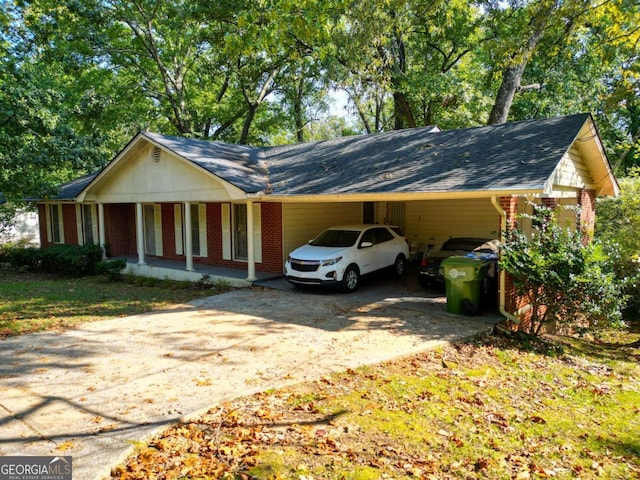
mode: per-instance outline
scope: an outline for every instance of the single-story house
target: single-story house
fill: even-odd
[[[19,208],[15,212],[11,207],[7,207],[8,203],[4,194],[0,191],[0,213],[6,207],[8,212],[12,212],[12,220],[10,224],[0,226],[0,244],[11,242],[23,241],[36,246],[39,242],[38,213],[23,208]]]
[[[61,185],[57,197],[38,201],[42,245],[91,242],[106,246],[109,257],[128,257],[128,271],[164,277],[200,278],[205,271],[211,276],[231,277],[229,268],[242,273],[242,282],[253,282],[260,276],[281,274],[287,254],[333,224],[383,223],[401,226],[409,242],[439,244],[452,236],[498,237],[506,222],[531,208],[529,199],[551,205],[581,205],[580,217],[567,213],[566,220],[587,231],[593,230],[596,196],[618,195],[619,189],[590,113],[567,116],[448,131],[426,127],[264,148],[139,132],[103,170]],[[508,308],[517,308],[503,281],[500,290]]]

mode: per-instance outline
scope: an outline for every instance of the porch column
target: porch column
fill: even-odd
[[[254,231],[253,201],[247,201],[247,245],[248,267],[248,273],[247,280],[252,281],[256,280],[255,269],[255,254]]]
[[[106,250],[106,238],[105,231],[104,210],[104,206],[102,203],[98,203],[98,218],[99,240],[99,244],[102,249],[102,259],[105,260],[107,259]]]
[[[191,202],[185,202],[185,213],[184,217],[185,229],[185,243],[184,248],[186,260],[186,271],[195,271],[193,267],[193,250],[192,231],[191,208]]]
[[[138,257],[138,265],[145,265],[144,248],[144,237],[143,214],[143,204],[139,202],[136,205],[136,234]]]

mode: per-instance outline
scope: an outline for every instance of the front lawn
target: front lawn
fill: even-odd
[[[178,478],[299,479],[520,479],[624,479],[640,477],[640,348],[565,338],[540,341],[511,339],[500,336],[487,336],[475,341],[440,349],[383,364],[342,372],[302,385],[243,398],[216,407],[197,420],[175,426],[157,438],[137,444],[137,453],[113,471],[113,479]],[[625,344],[639,339],[637,333],[618,335]]]
[[[109,282],[102,277],[66,278],[43,274],[21,273],[0,268],[0,338],[8,336],[54,329],[66,329],[81,323],[137,314],[154,310],[166,309],[176,304],[182,304],[196,298],[216,294],[215,290],[200,290],[193,284],[140,279],[129,279],[129,281]]]

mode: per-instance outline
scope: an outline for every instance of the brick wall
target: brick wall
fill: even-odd
[[[135,208],[135,204],[108,204],[104,206],[105,220],[105,240],[109,256],[114,257],[136,255],[136,235]]]
[[[579,204],[581,208],[579,222],[580,222],[579,227],[584,237],[584,242],[590,242],[593,238],[595,223],[595,217],[596,213],[595,209],[596,201],[596,194],[594,190],[582,189],[580,193]]]
[[[38,204],[38,215],[40,240],[40,244],[42,248],[49,246],[52,243],[47,240],[47,232],[48,226],[46,220],[46,204]]]
[[[175,204],[171,203],[172,204],[161,204],[161,216],[163,236],[163,257],[172,260],[176,260],[185,261],[185,256],[176,254],[176,243],[175,220]],[[184,251],[184,244],[183,246],[183,253]]]
[[[261,203],[262,262],[256,264],[256,269],[263,272],[282,273],[283,269],[282,238],[282,209],[280,203]],[[112,244],[112,255],[132,255],[136,253],[135,236],[135,205],[128,205],[126,209],[116,207],[108,204],[105,208],[105,218],[112,218],[107,229],[112,231],[106,243]],[[207,203],[206,207],[207,229],[207,257],[193,257],[194,264],[218,265],[232,268],[247,269],[247,261],[226,260],[222,258],[222,223],[221,214],[222,208],[220,203]],[[161,204],[163,232],[163,258],[176,261],[185,262],[185,256],[176,254],[175,221],[175,215],[174,204]],[[116,228],[118,216],[122,216],[126,219],[120,227]]]
[[[63,204],[62,208],[64,235],[64,244],[77,245],[78,243],[78,234],[76,214],[76,206],[73,204]]]
[[[506,228],[508,229],[515,228],[518,211],[518,198],[515,196],[506,196],[500,198],[500,206],[506,213]],[[523,299],[518,299],[515,293],[515,289],[513,284],[513,280],[509,274],[506,274],[505,283],[505,310],[508,312],[513,312],[520,308],[518,304]],[[502,217],[500,227],[503,228],[502,221]]]
[[[255,267],[262,271],[276,273],[283,273],[284,263],[283,253],[282,218],[282,204],[278,203],[262,203],[261,211],[262,225],[262,263]]]

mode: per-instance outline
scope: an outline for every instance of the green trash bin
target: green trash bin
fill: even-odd
[[[481,259],[464,256],[453,256],[443,260],[442,265],[444,269],[445,286],[446,290],[447,304],[446,310],[450,313],[470,315],[476,315],[480,312],[484,279],[487,262]]]

